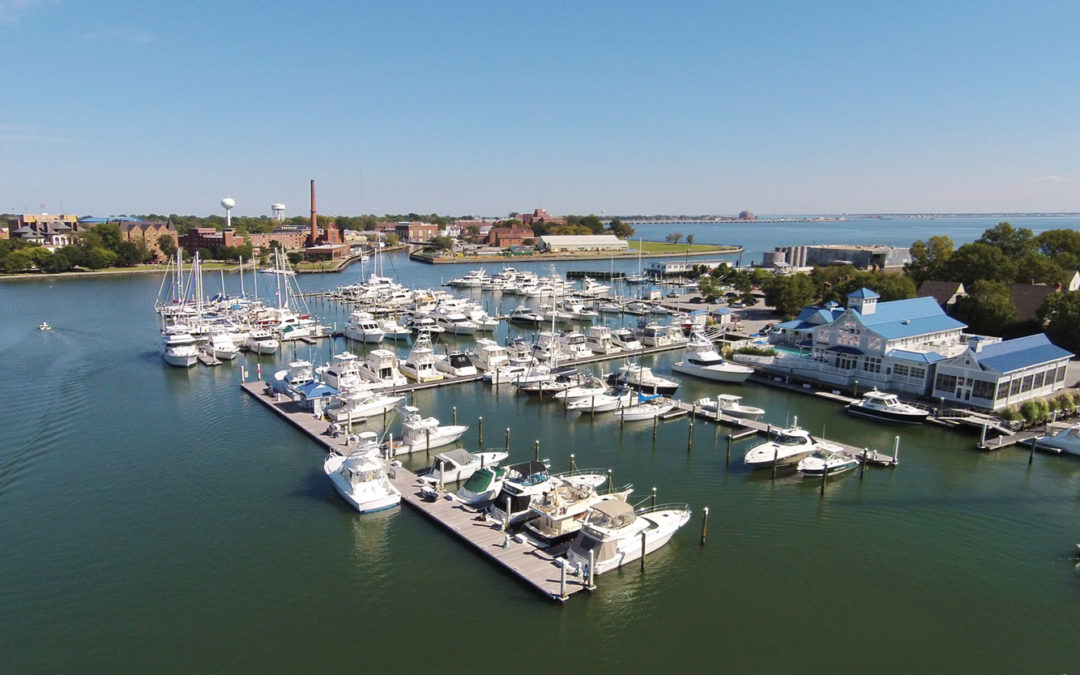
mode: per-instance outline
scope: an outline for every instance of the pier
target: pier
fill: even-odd
[[[446,496],[442,496],[434,502],[425,501],[420,494],[421,482],[418,475],[401,467],[394,467],[390,473],[390,480],[401,493],[402,501],[442,526],[468,546],[548,598],[563,601],[575,593],[588,589],[587,580],[571,576],[556,560],[555,556],[528,543],[522,543],[475,511]],[[247,393],[309,436],[327,451],[347,455],[351,450],[348,444],[348,433],[336,438],[324,432],[329,426],[326,421],[302,409],[292,400],[277,400],[264,381],[245,382],[240,386]]]

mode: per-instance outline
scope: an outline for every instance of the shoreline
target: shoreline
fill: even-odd
[[[721,255],[737,255],[746,251],[741,245],[730,247],[718,247],[714,250],[706,251],[698,251],[639,253],[635,251],[624,253],[593,253],[577,255],[573,254],[536,254],[525,256],[499,255],[483,256],[468,256],[448,258],[429,258],[413,254],[408,257],[413,261],[433,265],[456,264],[478,264],[515,261],[528,262],[566,262],[596,260],[627,259],[698,257]]]

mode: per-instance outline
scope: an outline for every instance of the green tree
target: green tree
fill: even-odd
[[[156,243],[165,258],[170,258],[175,254],[177,247],[175,238],[169,234],[162,234],[157,237]]]
[[[1001,222],[996,226],[984,232],[977,242],[991,245],[997,248],[1008,258],[1015,260],[1022,258],[1036,250],[1036,243],[1032,231],[1027,228],[1014,228],[1009,222]]]
[[[388,233],[383,236],[383,241],[385,245],[389,247],[396,246],[400,241],[398,236],[394,233]]]
[[[905,272],[911,276],[917,285],[927,280],[953,280],[945,277],[945,266],[953,254],[954,250],[954,244],[950,238],[942,235],[932,237],[926,242],[921,240],[914,242],[911,248],[911,261],[904,266]]]
[[[11,273],[20,272],[26,270],[32,262],[30,256],[22,250],[13,250],[4,257],[3,262],[5,271]]]
[[[954,316],[968,325],[970,331],[975,333],[1000,336],[1005,334],[1009,327],[1016,322],[1019,318],[1006,283],[999,281],[977,280],[970,287],[966,286],[967,294],[956,302],[953,312]]]
[[[588,228],[591,232],[591,234],[602,234],[605,228],[602,220],[598,216],[590,214],[591,215],[580,218],[577,224]]]
[[[693,245],[694,241],[694,236],[693,234],[690,234],[686,235],[686,243],[689,245]]]
[[[712,302],[723,294],[723,284],[716,278],[710,275],[703,275],[699,278],[698,285],[698,291],[708,302]]]
[[[480,231],[479,226],[475,225],[467,225],[465,230],[470,241],[476,242],[479,236]]]
[[[1050,294],[1036,312],[1037,319],[1045,324],[1046,333],[1050,340],[1059,346],[1076,354],[1080,354],[1080,291],[1067,292]]]
[[[118,257],[116,253],[102,246],[94,246],[86,250],[83,262],[83,265],[92,270],[95,270],[113,266],[116,262]]]
[[[58,273],[68,271],[72,268],[72,264],[62,249],[53,254],[49,260],[44,264],[43,268],[46,272],[53,273]]]
[[[123,241],[119,243],[115,252],[117,256],[117,264],[120,266],[133,266],[142,263],[150,257],[149,251],[141,244],[130,241]]]
[[[295,266],[300,263],[303,259],[303,255],[298,252],[290,252],[286,254],[288,260],[290,264]]]
[[[437,250],[453,250],[454,241],[450,236],[436,236],[429,242],[429,246]]]
[[[676,244],[683,236],[681,232],[673,232],[666,235],[665,240],[669,243]]]
[[[618,219],[616,218],[610,222],[609,227],[612,234],[621,239],[626,239],[632,236],[635,232],[634,228]]]
[[[960,247],[947,261],[942,279],[960,281],[967,287],[980,280],[1012,282],[1016,275],[1016,265],[1000,248],[985,242],[974,242]]]
[[[813,300],[815,291],[814,284],[809,275],[802,273],[790,275],[777,275],[768,281],[764,287],[766,304],[775,308],[777,312],[786,318],[793,317]]]
[[[101,237],[102,245],[106,248],[115,252],[123,240],[120,228],[117,223],[111,223],[107,222],[98,224],[92,227],[91,231]]]
[[[1062,254],[1069,254],[1074,259],[1080,259],[1080,231],[1069,229],[1058,229],[1044,231],[1035,237],[1035,243],[1040,252],[1052,258],[1056,258]]]

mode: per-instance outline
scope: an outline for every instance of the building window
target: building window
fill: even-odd
[[[910,373],[910,377],[915,378],[921,380],[925,380],[926,372],[924,368],[912,367]]]
[[[996,384],[997,383],[979,380],[975,380],[973,385],[972,396],[980,399],[993,400],[996,389]]]
[[[1028,375],[1022,378],[1021,392],[1026,392],[1031,390],[1033,381],[1033,375]]]
[[[909,370],[908,366],[898,364],[893,367],[894,372],[897,376],[904,377],[908,377],[910,371]]]
[[[1009,395],[1014,396],[1020,393],[1021,379],[1012,379],[1011,383]]]
[[[1035,374],[1033,388],[1038,389],[1043,386],[1045,374],[1044,372],[1040,372]]]
[[[996,397],[995,400],[1006,398],[1009,394],[1009,382],[1003,382],[998,385]]]
[[[935,389],[942,391],[947,391],[951,392],[955,390],[957,381],[956,377],[952,375],[942,374],[938,374]]]
[[[874,357],[865,357],[862,366],[863,370],[868,372],[879,373],[881,372],[881,359]]]
[[[1067,366],[1063,365],[1058,368],[1057,373],[1056,382],[1064,382],[1066,375],[1066,367]]]

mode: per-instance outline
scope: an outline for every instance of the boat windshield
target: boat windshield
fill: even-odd
[[[808,443],[806,437],[802,435],[798,435],[782,432],[774,432],[773,441],[780,445],[800,445]]]

